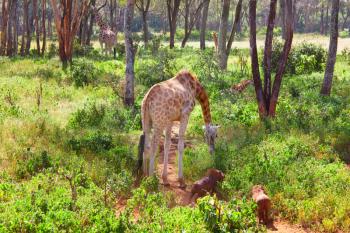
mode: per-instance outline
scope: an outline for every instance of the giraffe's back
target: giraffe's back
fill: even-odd
[[[149,91],[145,96],[143,100],[142,107],[143,112],[147,111],[153,126],[165,127],[169,122],[174,121],[179,121],[184,110],[191,112],[195,104],[195,90],[191,88],[190,81],[191,80],[185,81],[191,77],[188,77],[180,74],[173,78],[157,84],[151,87]]]

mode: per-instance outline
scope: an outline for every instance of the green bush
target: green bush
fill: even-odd
[[[71,68],[71,73],[70,77],[76,87],[82,87],[93,83],[96,79],[97,72],[93,62],[84,58],[80,58],[75,60],[74,60],[72,65]]]
[[[106,114],[106,106],[102,104],[98,105],[96,102],[92,102],[84,105],[84,107],[80,109],[73,113],[68,123],[68,126],[76,129],[80,128],[89,127],[96,127],[100,126]]]
[[[67,141],[68,144],[71,149],[75,151],[79,152],[83,150],[87,150],[96,153],[107,151],[113,148],[114,146],[112,140],[112,136],[109,134],[105,134],[98,131],[99,132],[93,132],[86,135],[82,137],[73,137]]]
[[[290,52],[285,70],[285,73],[290,74],[308,74],[314,72],[320,72],[324,70],[326,59],[326,50],[319,46],[309,43],[304,42],[292,48]],[[272,71],[277,73],[278,66],[280,62],[280,58],[283,50],[283,44],[281,41],[275,40],[273,44],[272,57]]]

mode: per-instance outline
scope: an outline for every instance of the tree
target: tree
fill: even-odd
[[[40,56],[40,33],[39,22],[38,11],[39,7],[38,4],[38,0],[33,0],[33,14],[35,26],[36,32],[36,40],[37,48],[37,52]]]
[[[42,0],[42,27],[43,41],[41,54],[44,55],[46,48],[46,23],[45,25],[46,17],[46,0]]]
[[[206,27],[207,23],[208,13],[209,8],[210,0],[208,0],[204,2],[204,4],[202,12],[202,16],[200,24],[200,47],[203,51],[205,48],[205,43]]]
[[[226,42],[227,35],[228,21],[230,4],[230,0],[223,0],[222,8],[222,12],[220,22],[219,32],[218,45],[218,49],[219,65],[222,70],[226,70],[228,57],[233,43],[235,34],[237,30],[239,24],[239,20],[241,15],[242,5],[242,0],[239,0],[236,7],[235,13],[235,17],[234,21],[228,41]]]
[[[264,89],[262,89],[262,84],[260,76],[258,57],[256,41],[256,8],[257,0],[249,0],[249,15],[250,37],[250,47],[252,71],[256,95],[260,117],[271,117],[275,116],[276,107],[283,75],[292,43],[293,35],[293,9],[292,0],[285,0],[286,20],[285,25],[286,33],[286,37],[282,54],[272,88],[271,87],[271,59],[273,35],[274,23],[276,15],[276,10],[277,0],[271,0],[267,26],[264,54]]]
[[[334,68],[336,60],[337,47],[338,41],[338,26],[339,4],[340,0],[333,0],[332,3],[331,17],[330,34],[330,43],[329,47],[327,63],[325,73],[323,84],[321,90],[321,94],[324,95],[329,96],[331,91]]]
[[[149,10],[150,4],[150,0],[137,0],[136,3],[136,5],[139,10],[142,17],[142,22],[143,34],[143,38],[145,46],[147,46],[148,42],[148,37],[149,33],[148,30],[147,15]]]
[[[184,32],[185,34],[181,44],[181,47],[184,48],[187,41],[191,33],[193,28],[199,19],[199,18],[204,2],[208,0],[205,0],[201,1],[196,7],[194,6],[196,2],[195,0],[185,0],[184,18],[185,22],[184,27]]]
[[[0,55],[5,55],[7,40],[7,26],[9,14],[9,1],[7,0],[3,0],[2,3],[2,18],[1,23],[2,21],[1,28],[1,42],[0,51]]]
[[[125,39],[126,61],[126,76],[125,78],[126,80],[124,98],[124,105],[129,107],[134,105],[134,68],[135,52],[133,44],[132,33],[131,29],[134,11],[135,0],[128,0],[124,16],[124,29]]]
[[[170,48],[174,48],[175,41],[175,37],[177,22],[177,18],[179,10],[181,0],[167,0],[167,6],[168,18],[170,34]]]
[[[59,55],[62,62],[64,68],[66,68],[68,64],[72,62],[73,46],[73,41],[79,27],[82,18],[87,11],[88,7],[87,0],[61,0],[58,7],[56,0],[51,0],[51,4],[53,9],[54,16],[59,45]]]

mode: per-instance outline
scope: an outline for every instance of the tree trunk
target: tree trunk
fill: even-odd
[[[265,79],[264,92],[262,89],[262,85],[260,75],[256,39],[256,8],[257,0],[249,0],[249,15],[250,37],[250,48],[252,67],[252,71],[259,113],[260,117],[263,118],[268,116],[272,117],[275,116],[276,107],[283,75],[292,43],[293,35],[293,7],[292,0],[286,0],[286,25],[286,38],[283,50],[273,85],[271,96],[270,97],[271,69],[271,58],[273,34],[274,22],[276,14],[276,8],[277,0],[271,0],[268,21],[265,45],[264,58],[264,69]]]
[[[323,36],[324,32],[324,4],[322,1],[321,8],[320,23],[320,34],[322,34]]]
[[[16,0],[13,0],[9,1],[9,13],[7,29],[7,40],[6,55],[9,56],[13,56],[13,49],[14,35],[13,28],[15,23],[14,16],[14,12],[15,8],[14,5],[16,4]]]
[[[42,0],[42,25],[43,41],[41,54],[44,55],[46,48],[46,0]]]
[[[38,4],[38,0],[33,0],[33,16],[35,25],[36,35],[36,42],[37,52],[39,56],[40,54],[40,30],[39,25],[38,8],[39,8]]]
[[[284,73],[288,58],[291,49],[293,38],[293,31],[294,27],[293,25],[294,21],[293,0],[286,0],[286,19],[285,23],[286,29],[286,37],[282,54],[280,59],[279,60],[279,64],[278,68],[273,85],[271,97],[270,102],[268,109],[268,113],[270,117],[274,117],[276,112],[276,108],[281,84],[283,75]]]
[[[73,41],[79,27],[81,20],[84,16],[87,10],[88,6],[88,1],[68,0],[60,1],[60,5],[58,8],[56,0],[51,0],[51,4],[53,8],[54,15],[57,34],[59,45],[59,54],[64,70],[67,66],[67,65],[72,63],[73,45]]]
[[[132,34],[131,29],[134,11],[134,8],[135,0],[128,0],[125,12],[124,18],[124,29],[125,39],[126,61],[126,81],[124,97],[124,105],[129,107],[134,106],[134,64],[135,54],[133,44]]]
[[[326,15],[325,30],[325,35],[328,35],[329,25],[329,1],[327,1]]]
[[[228,23],[230,4],[230,0],[223,0],[222,3],[222,11],[220,21],[219,31],[218,40],[218,51],[219,65],[222,70],[225,70],[228,64],[224,61],[227,61],[226,48],[226,43],[227,33]]]
[[[280,23],[282,30],[282,39],[285,39],[286,37],[285,22],[286,20],[285,15],[286,17],[285,12],[285,0],[280,0],[280,17],[281,23]]]
[[[211,0],[206,0],[208,1],[205,1],[202,12],[201,24],[200,29],[200,47],[203,51],[205,49],[206,29],[208,14],[209,7],[210,1]]]
[[[6,54],[7,38],[7,28],[9,16],[9,8],[10,4],[9,0],[3,0],[2,3],[2,15],[1,36],[1,42],[0,51],[0,55],[4,55]]]
[[[256,39],[256,10],[257,0],[250,0],[249,3],[249,17],[250,39],[250,46],[251,62],[252,72],[258,106],[259,114],[261,118],[265,117],[267,114],[266,108],[266,104],[262,89],[262,85],[260,75],[258,57]]]
[[[177,18],[179,10],[181,0],[167,0],[167,7],[168,17],[170,36],[170,47],[171,49],[174,48],[175,42],[175,37],[177,22]]]
[[[28,12],[28,18],[26,28],[27,28],[26,35],[26,39],[27,39],[26,43],[25,54],[28,55],[29,55],[31,44],[32,36],[33,20],[33,14],[29,14]],[[30,6],[30,0],[28,3],[28,7],[29,13],[31,9],[30,10],[29,4]],[[32,5],[33,7],[33,4]],[[33,8],[32,9],[33,11]]]
[[[18,53],[18,30],[19,26],[18,7],[18,0],[13,0],[14,8],[13,17],[14,25],[13,32],[14,30],[13,51],[12,55],[17,55]]]
[[[144,45],[147,46],[148,44],[148,38],[149,34],[148,27],[147,17],[149,9],[150,4],[150,0],[139,0],[136,4],[136,5],[139,10],[142,17],[142,23],[143,33],[143,37]],[[137,4],[138,3],[140,4]]]
[[[333,0],[332,3],[331,19],[330,32],[330,42],[328,56],[325,74],[323,83],[321,91],[321,94],[324,95],[329,96],[331,92],[332,82],[337,51],[338,37],[338,24],[339,4],[340,0]]]
[[[28,0],[24,0],[23,7],[23,21],[22,34],[21,47],[20,52],[21,56],[24,56],[25,54],[25,44],[27,35],[26,35],[28,24],[28,15],[29,11],[28,6]]]
[[[270,7],[270,9],[268,19],[267,29],[265,41],[264,58],[263,62],[264,66],[263,65],[264,75],[264,93],[266,105],[266,110],[268,113],[269,109],[269,104],[271,96],[271,69],[272,49],[273,35],[274,23],[276,15],[276,10],[277,0],[271,0]],[[285,24],[281,27],[285,28]],[[285,9],[285,7],[283,4],[283,8]],[[284,19],[283,20],[283,25],[284,23]],[[284,18],[284,14],[283,17]]]
[[[86,40],[86,45],[90,45],[91,38],[93,31],[93,26],[95,19],[95,14],[90,14],[90,20],[89,27],[87,31]],[[95,0],[91,1],[92,8],[93,7],[95,7],[96,3],[96,1]]]

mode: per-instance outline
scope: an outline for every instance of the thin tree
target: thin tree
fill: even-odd
[[[38,4],[38,0],[33,0],[33,14],[35,27],[36,33],[36,42],[37,48],[37,52],[40,56],[40,30],[39,23],[38,10],[39,8]]]
[[[277,0],[271,0],[270,5],[270,9],[268,19],[264,53],[264,89],[262,88],[262,84],[260,76],[258,57],[256,41],[256,8],[257,0],[249,0],[249,15],[250,37],[250,47],[252,71],[256,95],[260,117],[264,118],[268,116],[271,117],[275,116],[277,103],[281,84],[283,75],[292,43],[293,35],[293,9],[292,0],[285,0],[286,20],[285,24],[286,28],[286,37],[283,50],[273,84],[271,89],[271,58],[273,35],[274,23],[276,15],[276,10]]]
[[[82,18],[87,11],[88,7],[88,0],[81,1],[77,0],[61,0],[58,7],[56,0],[51,0],[51,4],[53,9],[54,16],[59,45],[59,55],[64,68],[67,68],[68,63],[72,64],[73,46],[73,41],[79,27]]]
[[[199,19],[200,18],[201,10],[204,4],[207,0],[204,0],[198,3],[198,4],[196,7],[194,6],[197,1],[193,0],[185,0],[184,19],[185,19],[184,30],[185,34],[181,44],[181,47],[184,48],[188,39],[191,34],[193,28]]]
[[[235,34],[238,28],[241,15],[242,5],[242,0],[239,0],[236,7],[235,14],[234,22],[231,31],[228,41],[227,40],[228,20],[229,16],[230,0],[223,0],[222,8],[222,12],[220,22],[219,32],[218,43],[218,51],[219,65],[222,70],[226,70],[228,57],[234,40]]]
[[[333,76],[334,72],[334,68],[336,60],[337,49],[338,39],[338,26],[339,4],[340,0],[333,0],[332,3],[331,17],[330,34],[330,43],[329,47],[327,63],[325,73],[323,84],[321,90],[321,94],[324,95],[329,96],[331,92]]]
[[[10,0],[3,0],[2,3],[2,18],[1,23],[2,21],[1,28],[1,40],[0,51],[0,55],[6,55],[7,39],[7,28],[10,12]]]
[[[46,0],[42,0],[42,27],[43,41],[41,54],[44,55],[46,48]]]
[[[28,16],[26,28],[27,29],[26,34],[26,40],[25,54],[28,55],[31,47],[32,34],[33,28],[33,19],[34,21],[33,14],[28,14]],[[33,2],[30,0],[28,0],[28,12],[33,9]],[[32,6],[30,9],[30,5]],[[29,3],[31,2],[32,4]]]
[[[130,107],[134,105],[134,68],[135,52],[133,44],[132,33],[131,29],[134,11],[135,0],[128,0],[127,3],[125,12],[124,17],[124,29],[125,39],[126,61],[126,74],[125,81],[126,79],[124,98],[124,105]]]
[[[177,24],[177,20],[180,4],[181,0],[167,0],[167,7],[168,17],[170,36],[170,48],[174,48],[175,42],[175,36]]]
[[[208,1],[205,1],[202,12],[202,15],[200,25],[200,49],[204,50],[205,48],[205,43],[206,29],[208,16],[208,12],[209,8],[210,0],[206,0]]]
[[[148,42],[148,38],[149,34],[148,27],[147,17],[149,10],[150,4],[150,0],[137,0],[136,3],[136,5],[142,17],[142,22],[143,34],[143,38],[145,46],[147,46]]]

